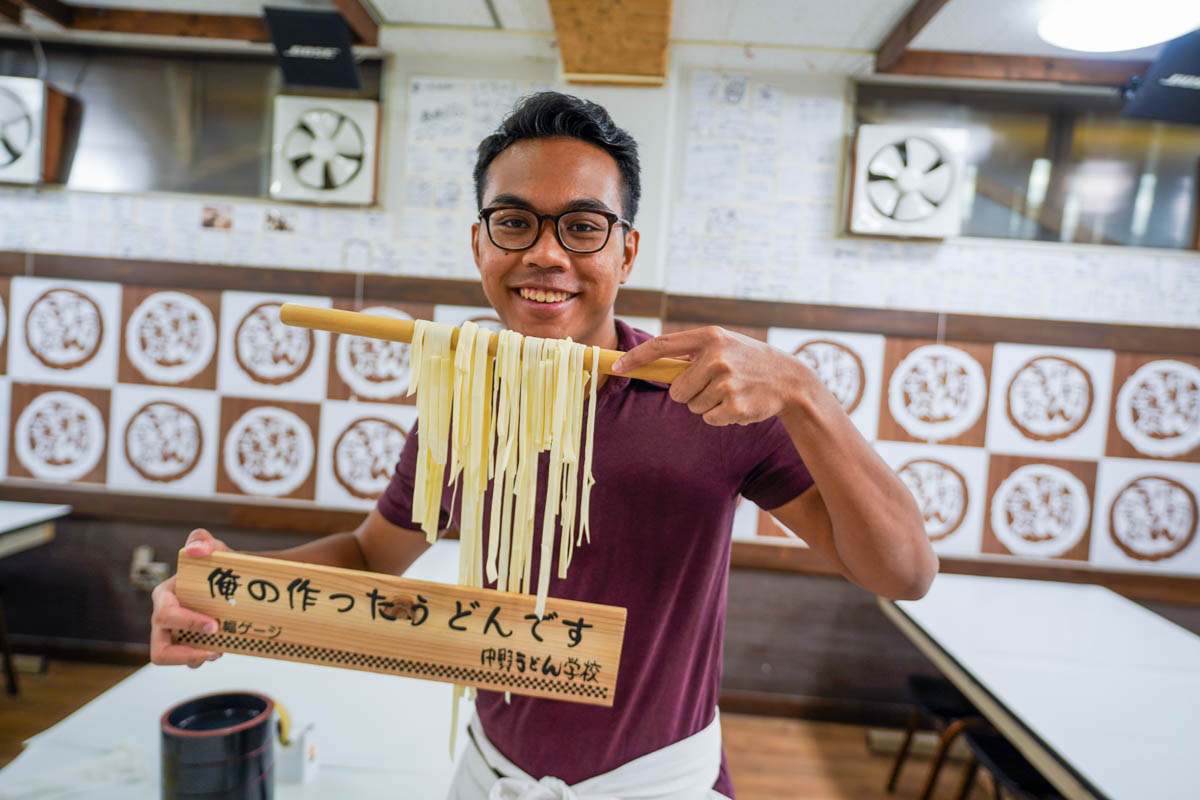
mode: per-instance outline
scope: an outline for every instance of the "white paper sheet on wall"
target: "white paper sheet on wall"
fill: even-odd
[[[831,235],[836,216],[833,204],[837,186],[835,165],[840,144],[843,107],[841,97],[809,98],[742,75],[696,71],[691,74],[684,154],[668,248],[667,284],[670,291],[733,296],[750,299],[795,299],[812,296],[813,281],[800,281],[796,271],[801,262],[798,236]],[[815,292],[823,301],[828,291]],[[828,288],[827,278],[816,283]]]

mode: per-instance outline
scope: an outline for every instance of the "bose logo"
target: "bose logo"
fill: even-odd
[[[282,54],[286,57],[315,59],[322,60],[332,60],[336,58],[340,52],[340,48],[293,44]]]
[[[1163,86],[1196,90],[1200,92],[1200,75],[1183,73],[1177,72],[1165,78],[1160,79],[1159,83]]]

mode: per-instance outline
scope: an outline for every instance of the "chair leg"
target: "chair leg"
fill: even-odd
[[[2,590],[0,590],[0,650],[2,650],[5,664],[7,691],[9,695],[18,695],[18,687],[13,654],[7,628],[2,598]]]
[[[965,769],[960,786],[959,790],[956,796],[956,800],[965,800],[973,787],[974,782],[979,764],[978,760],[972,756]]]
[[[903,763],[906,758],[915,732],[920,722],[921,715],[917,709],[913,708],[910,714],[908,724],[905,735],[898,752],[886,785],[886,791],[890,793],[894,792],[896,783]]]
[[[973,717],[953,721],[948,725],[942,734],[921,795],[921,800],[930,800],[939,773],[949,749],[954,740],[959,734],[968,729],[986,724],[980,718]]]

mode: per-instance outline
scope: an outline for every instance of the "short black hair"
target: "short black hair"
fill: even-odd
[[[615,160],[622,179],[622,215],[632,224],[636,215],[640,194],[640,170],[636,141],[629,133],[615,125],[607,111],[600,105],[574,96],[552,91],[543,91],[523,98],[495,132],[482,140],[477,149],[477,160],[473,175],[477,206],[481,207],[488,166],[505,149],[521,140],[564,136],[581,140],[601,148]]]

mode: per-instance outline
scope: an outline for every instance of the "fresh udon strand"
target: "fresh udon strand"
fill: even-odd
[[[520,334],[506,330],[499,333],[494,381],[496,388],[496,399],[494,403],[495,439],[495,464],[489,530],[488,581],[496,583],[499,591],[508,591],[514,494],[516,479],[517,439],[522,398],[520,374],[522,338]]]
[[[571,343],[569,350],[569,362],[567,370],[567,406],[563,447],[564,468],[560,511],[561,529],[558,579],[565,579],[573,555],[574,533],[578,503],[578,479],[580,463],[580,441],[584,374],[583,369],[584,345]]]
[[[458,508],[460,533],[459,583],[479,587],[493,583],[501,590],[536,594],[536,613],[543,616],[555,557],[558,561],[557,578],[565,579],[577,545],[590,538],[589,516],[599,350],[592,347],[590,370],[584,369],[588,349],[569,340],[546,340],[505,331],[497,340],[495,360],[486,351],[492,335],[472,323],[463,324],[454,354],[450,353],[451,328],[420,321],[414,332],[413,353],[420,355],[411,381],[422,422],[413,517],[432,541],[436,536],[442,505],[441,490],[447,482],[454,488],[450,506]],[[544,505],[537,509],[539,453],[549,451]],[[483,500],[491,483],[493,504],[486,516]],[[531,569],[536,551],[539,565],[535,586]]]
[[[430,543],[436,541],[440,522],[441,496],[446,464],[449,415],[446,402],[449,398],[449,383],[452,378],[450,355],[451,326],[417,320],[414,327],[412,353],[415,358],[408,394],[417,393],[418,418],[423,426],[419,441],[412,513],[412,521],[420,526]]]
[[[583,486],[580,491],[580,524],[579,543],[583,543],[584,537],[590,545],[590,494],[595,481],[592,469],[595,421],[597,414],[597,395],[599,379],[599,348],[594,346],[591,349],[591,367],[589,379],[588,416],[586,428],[587,432],[584,454]]]
[[[547,385],[546,389],[551,398],[548,416],[550,425],[547,431],[544,427],[550,446],[550,454],[546,498],[543,510],[539,556],[539,569],[534,613],[540,618],[544,615],[553,558],[562,482],[564,440],[567,429],[567,413],[570,340],[557,340],[548,347],[550,357],[545,372]]]

